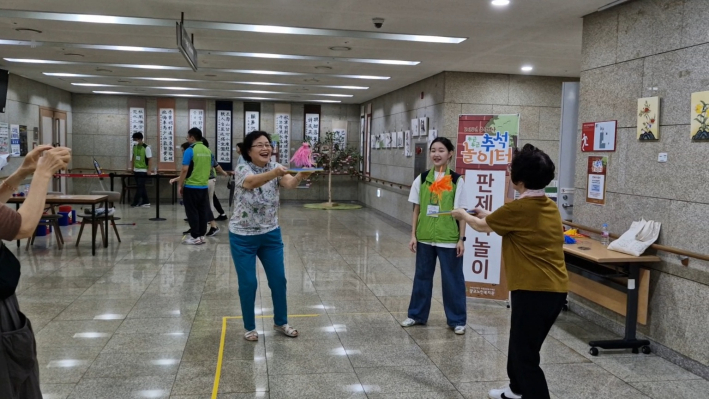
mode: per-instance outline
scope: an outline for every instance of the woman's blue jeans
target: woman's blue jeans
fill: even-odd
[[[440,261],[443,299],[443,303],[448,325],[452,327],[465,326],[467,321],[465,281],[463,271],[463,257],[456,257],[456,248],[443,248],[429,245],[418,242],[416,254],[416,268],[411,299],[408,312],[408,317],[421,324],[426,324],[429,316],[432,298],[433,280],[436,264],[436,257]]]
[[[271,291],[274,309],[274,324],[279,326],[287,324],[287,317],[286,282],[284,260],[284,245],[282,241],[280,228],[265,234],[255,235],[239,235],[230,232],[230,247],[238,278],[239,292],[244,325],[247,331],[255,330],[255,301],[258,284],[257,278],[256,257],[261,261],[267,277],[269,287]]]

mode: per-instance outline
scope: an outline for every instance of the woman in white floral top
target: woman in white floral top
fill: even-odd
[[[258,334],[256,330],[254,309],[257,287],[256,256],[260,260],[265,270],[274,305],[274,329],[290,337],[297,337],[299,332],[287,324],[286,282],[283,244],[278,220],[279,198],[279,187],[294,188],[310,174],[301,172],[293,176],[288,174],[286,167],[271,161],[272,150],[270,134],[262,131],[253,131],[244,138],[242,156],[246,162],[238,164],[235,173],[234,213],[229,223],[231,252],[238,278],[240,299],[244,325],[246,332],[244,338],[249,341],[258,341]]]

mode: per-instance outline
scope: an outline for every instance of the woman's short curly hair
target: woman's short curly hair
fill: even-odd
[[[511,181],[515,184],[523,183],[526,189],[535,190],[543,189],[548,186],[555,176],[555,165],[546,153],[530,144],[526,144],[522,149],[516,148],[514,151],[510,171],[510,175]]]

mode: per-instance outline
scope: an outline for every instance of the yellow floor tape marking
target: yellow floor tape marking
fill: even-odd
[[[227,320],[240,319],[244,316],[233,316],[231,317],[223,317],[222,324],[222,329],[216,370],[212,394],[212,399],[217,399],[220,380],[221,371],[223,362],[223,357],[225,342],[227,327]],[[288,319],[289,318],[318,317],[323,315],[319,314],[304,314],[300,315],[288,315]],[[273,318],[273,315],[268,315],[266,316],[256,316],[255,319]]]

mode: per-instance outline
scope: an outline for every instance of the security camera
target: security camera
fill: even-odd
[[[384,18],[373,18],[372,20],[376,28],[379,29],[382,27],[385,20]]]

